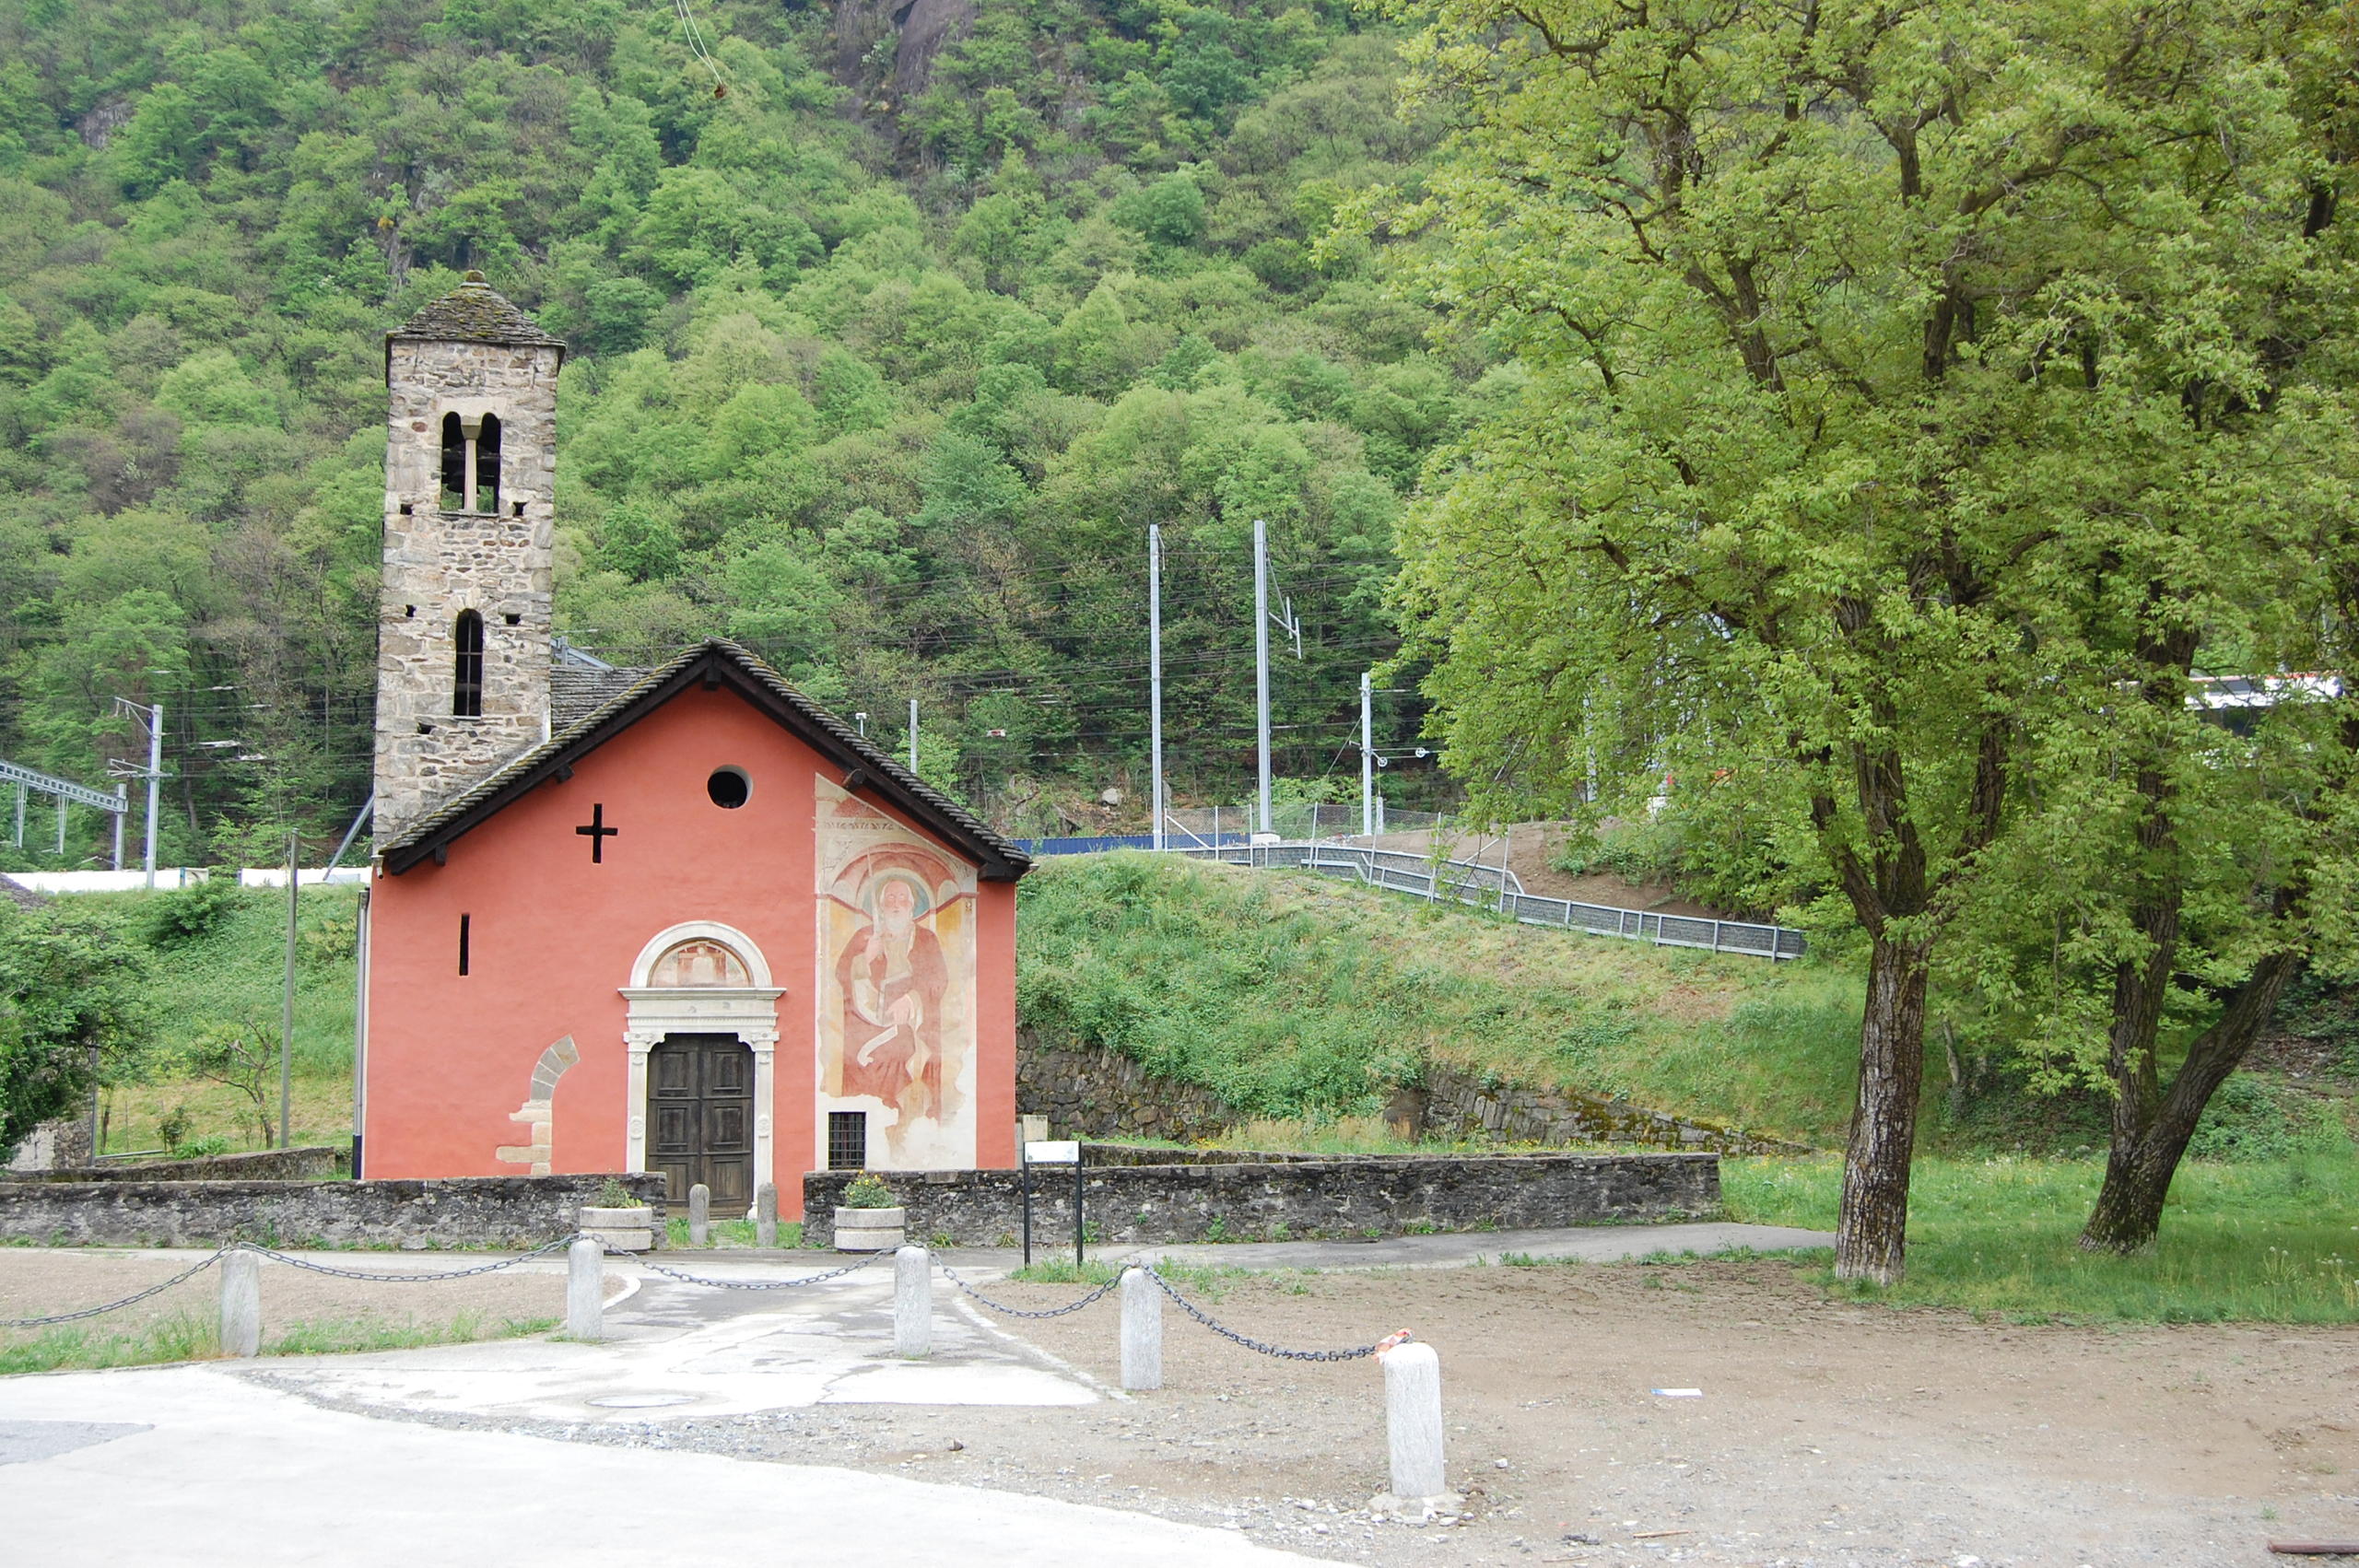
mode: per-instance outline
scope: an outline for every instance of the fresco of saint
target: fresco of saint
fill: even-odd
[[[910,1118],[937,1115],[942,1101],[942,1012],[950,977],[935,933],[916,922],[932,900],[912,876],[887,872],[873,880],[870,890],[871,919],[845,945],[836,965],[842,1003],[842,1092],[846,1096],[872,1094]]]

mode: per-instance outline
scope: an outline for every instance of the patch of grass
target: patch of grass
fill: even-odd
[[[121,1330],[79,1323],[0,1338],[0,1375],[90,1369],[209,1359],[218,1356],[217,1324],[210,1314],[184,1310]],[[290,1324],[263,1346],[263,1355],[347,1353],[525,1336],[546,1332],[557,1326],[557,1318],[492,1318],[469,1310],[439,1324],[360,1318],[306,1321]]]
[[[755,1221],[741,1219],[724,1220],[716,1218],[709,1223],[709,1246],[714,1250],[755,1248],[757,1245]],[[688,1222],[684,1213],[666,1217],[666,1246],[684,1249],[689,1246]],[[781,1221],[778,1227],[778,1246],[782,1249],[803,1246],[803,1226],[801,1223]]]
[[[1912,1185],[1907,1276],[1890,1291],[1835,1281],[1829,1269],[1818,1276],[1830,1291],[1859,1299],[2085,1321],[2359,1323],[2359,1153],[2342,1144],[2266,1161],[2188,1161],[2177,1173],[2156,1246],[2130,1258],[2082,1252],[2074,1244],[2102,1180],[2102,1160],[1919,1158]],[[1825,1157],[1807,1160],[1723,1160],[1723,1188],[1732,1220],[1832,1229],[1839,1199],[1841,1162]]]

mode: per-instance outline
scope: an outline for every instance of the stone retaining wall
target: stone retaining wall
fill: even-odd
[[[1017,1103],[1020,1113],[1048,1116],[1054,1137],[1148,1137],[1185,1142],[1214,1137],[1244,1117],[1210,1090],[1149,1073],[1138,1061],[1108,1049],[1074,1050],[1045,1046],[1031,1029],[1018,1029]]]
[[[346,1164],[350,1146],[327,1145],[264,1151],[175,1160],[129,1161],[29,1172],[11,1172],[8,1179],[34,1182],[214,1181],[316,1181],[331,1177]]]
[[[536,1246],[575,1230],[577,1210],[612,1178],[646,1201],[661,1201],[665,1177],[654,1173],[352,1182],[201,1181],[0,1182],[0,1239],[63,1246],[214,1246],[236,1238],[285,1246],[395,1246],[406,1248]]]
[[[1638,1107],[1610,1096],[1527,1086],[1432,1063],[1420,1088],[1398,1090],[1385,1114],[1396,1133],[1457,1141],[1548,1145],[1621,1144],[1754,1154],[1810,1153],[1806,1146]],[[1019,1029],[1017,1101],[1021,1113],[1047,1115],[1054,1138],[1149,1138],[1188,1142],[1217,1136],[1249,1118],[1210,1090],[1151,1074],[1138,1061],[1108,1049],[1074,1050],[1046,1046],[1030,1029]]]
[[[1721,1211],[1718,1156],[1708,1153],[1602,1155],[1402,1156],[1085,1167],[1085,1207],[1094,1239],[1106,1245],[1298,1238],[1373,1238],[1401,1235],[1712,1217]],[[1009,1246],[1022,1226],[1019,1173],[993,1171],[880,1174],[907,1211],[911,1241],[961,1246]],[[1072,1233],[1071,1168],[1034,1168],[1034,1237],[1037,1246],[1069,1245]],[[806,1241],[832,1245],[833,1207],[857,1172],[806,1174],[804,1184]]]

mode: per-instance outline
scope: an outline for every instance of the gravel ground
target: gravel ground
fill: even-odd
[[[745,1419],[597,1427],[509,1425],[559,1439],[872,1469],[1152,1512],[1317,1556],[1380,1564],[1683,1562],[1772,1565],[2176,1565],[2263,1564],[2270,1538],[2359,1533],[2359,1329],[2025,1327],[1830,1303],[1779,1261],[1257,1275],[1221,1281],[1215,1315],[1258,1336],[1304,1347],[1359,1344],[1405,1325],[1442,1353],[1452,1480],[1466,1500],[1451,1516],[1418,1526],[1371,1518],[1366,1505],[1386,1482],[1379,1372],[1372,1363],[1307,1363],[1261,1358],[1168,1311],[1165,1391],[1075,1410],[827,1406]],[[1005,1324],[1039,1351],[1110,1384],[1118,1375],[1111,1300],[1065,1319]],[[1078,1288],[997,1283],[986,1288],[1015,1305],[1058,1305]],[[438,1413],[411,1418],[452,1427],[491,1423]],[[1663,1387],[1700,1388],[1700,1398],[1662,1398]]]

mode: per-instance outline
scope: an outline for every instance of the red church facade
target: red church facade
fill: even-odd
[[[743,1212],[762,1182],[777,1185],[783,1217],[799,1216],[802,1173],[817,1168],[952,1169],[1015,1164],[1015,884],[1026,858],[732,642],[710,641],[648,673],[614,670],[551,643],[534,521],[546,496],[519,487],[428,494],[389,452],[386,592],[381,615],[378,839],[366,910],[360,1161],[370,1178],[664,1170],[677,1199],[701,1180],[718,1213]],[[461,385],[512,462],[532,413],[501,414],[499,375]],[[428,392],[404,409],[402,359],[391,354],[395,446],[443,431]],[[522,331],[474,317],[429,322],[418,341],[431,357],[464,331]],[[487,764],[478,749],[501,724],[536,743]],[[546,345],[493,341],[483,346],[519,367]],[[550,704],[551,670],[573,703]]]

